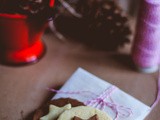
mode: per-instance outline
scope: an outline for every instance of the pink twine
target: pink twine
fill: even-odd
[[[120,105],[119,105],[112,100],[111,95],[116,89],[117,91],[117,87],[113,86],[107,89],[99,95],[99,96],[94,93],[90,91],[65,91],[57,90],[48,88],[46,88],[50,91],[62,94],[80,94],[82,95],[86,93],[84,92],[87,92],[91,94],[96,95],[97,97],[85,102],[85,105],[90,106],[92,106],[98,108],[102,110],[106,107],[108,107],[112,109],[112,111],[114,111],[116,115],[115,116],[115,120],[119,117],[127,117],[131,116],[132,112],[131,108],[128,108],[124,106]],[[105,99],[109,98],[111,102],[110,102]]]
[[[117,117],[124,117],[122,118],[130,117],[132,113],[132,112],[131,108],[128,108],[124,106],[120,105],[119,105],[116,103],[114,103],[111,97],[111,95],[116,89],[117,91],[117,87],[113,86],[111,87],[108,89],[107,89],[101,94],[96,98],[88,101],[84,103],[89,106],[95,106],[95,107],[100,109],[103,110],[104,110],[105,107],[108,107],[112,109],[115,113],[116,114],[114,120],[115,118],[115,120],[119,118]],[[110,98],[111,102],[106,101],[107,98]]]
[[[134,43],[133,48],[132,54],[133,60],[137,66],[138,65],[139,67],[143,67],[145,68],[158,66],[159,62],[160,52],[160,0],[142,0],[140,12],[139,17],[137,22],[138,22],[136,30],[136,34]]]
[[[92,95],[95,95],[96,97],[96,94],[90,91],[65,91],[57,90],[49,88],[47,88],[49,91],[61,94],[66,94],[70,95],[68,94],[72,95],[76,94],[74,95],[80,95],[80,94],[86,97],[88,96],[84,94],[88,93]]]
[[[159,71],[158,84],[158,86],[157,97],[155,101],[151,107],[152,109],[157,105],[160,100],[160,69]]]

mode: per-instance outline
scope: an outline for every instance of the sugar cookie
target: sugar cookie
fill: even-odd
[[[45,116],[41,117],[40,120],[54,120],[55,119],[62,113],[66,110],[72,109],[71,108],[71,104],[68,104],[63,107],[59,107],[52,105],[49,106],[49,113]]]
[[[66,105],[66,104],[70,104],[73,106],[71,107],[82,106],[85,104],[75,99],[69,98],[61,98],[59,99],[55,99],[51,101],[50,101],[44,105],[40,108],[36,110],[34,116],[33,115],[33,120],[39,120],[41,117],[46,115],[46,113],[47,115],[49,111],[47,110],[49,110],[49,106],[52,105],[59,106],[57,107],[62,107]]]
[[[73,116],[76,116],[83,119],[83,120],[87,120],[88,119],[96,114],[97,114],[99,120],[112,120],[112,118],[108,116],[105,112],[99,110],[88,106],[77,106],[79,107],[74,107],[68,110],[66,110],[61,114],[57,120],[71,120],[75,117]]]

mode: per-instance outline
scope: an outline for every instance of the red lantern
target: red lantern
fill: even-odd
[[[54,0],[50,0],[49,6],[52,7],[54,6],[55,1]]]
[[[42,21],[38,22],[38,20],[30,19],[27,16],[15,14],[0,14],[0,62],[4,64],[18,65],[35,62],[39,60],[41,58],[45,51],[45,48],[43,42],[41,41],[41,37],[44,31],[46,26],[47,26],[47,22]]]

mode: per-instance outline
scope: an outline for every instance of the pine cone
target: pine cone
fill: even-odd
[[[112,0],[78,0],[78,2],[77,3],[73,5],[78,13],[79,13],[83,16],[81,19],[72,17],[61,16],[55,20],[56,26],[59,31],[69,36],[79,40],[81,42],[83,42],[89,46],[91,46],[95,48],[106,50],[115,50],[120,46],[124,45],[125,43],[129,41],[128,37],[131,33],[130,29],[128,25],[128,21],[127,17],[123,15],[123,12],[119,6]]]
[[[52,12],[51,7],[50,9],[49,4],[50,0],[2,0],[2,3],[0,5],[0,13],[9,13],[13,14],[17,13],[18,14],[22,14],[30,16],[34,15],[35,17],[35,15],[40,16],[43,18],[51,16]]]
[[[49,4],[50,0],[19,0],[19,8],[22,10],[19,10],[23,13],[21,14],[26,14],[30,16],[36,16],[34,15],[39,16],[43,18],[44,18],[52,16],[51,13],[52,15],[51,7],[50,9]]]
[[[128,36],[129,36],[131,32],[128,26],[127,25],[128,20],[126,16],[122,15],[123,14],[122,11],[118,5],[112,0],[79,0],[78,4],[77,5],[77,12],[78,12],[83,15],[83,18],[86,22],[87,20],[88,28],[88,37],[89,41],[88,44],[94,46],[92,47],[108,50],[114,50],[123,45],[124,43],[129,42]]]

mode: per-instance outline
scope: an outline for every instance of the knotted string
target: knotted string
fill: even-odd
[[[74,95],[81,95],[85,97],[87,97],[89,96],[85,94],[89,94],[91,95],[98,96],[96,94],[90,91],[67,91],[57,90],[49,88],[46,89],[49,90],[49,91],[61,94]]]
[[[117,87],[113,86],[112,86],[108,88],[103,92],[99,95],[96,94],[90,91],[67,91],[57,90],[49,88],[46,88],[50,91],[61,94],[73,95],[73,94],[77,95],[82,94],[80,95],[85,95],[85,93],[88,93],[92,95],[96,96],[96,97],[92,99],[87,101],[84,103],[85,105],[94,107],[99,109],[104,110],[105,107],[109,107],[115,114],[115,116],[114,120],[117,120],[118,117],[123,117],[123,118],[125,117],[126,118],[131,116],[132,112],[131,108],[128,108],[122,105],[120,105],[114,102],[112,98],[111,97],[111,93],[112,95],[114,91],[118,89]],[[110,101],[109,101],[105,99],[110,99]]]
[[[158,87],[157,93],[157,97],[155,101],[151,107],[152,109],[157,105],[160,100],[160,67],[159,69],[159,73],[158,80],[158,84],[156,85],[158,85],[157,89]]]
[[[101,94],[97,97],[93,99],[86,102],[85,101],[85,105],[91,106],[101,109],[99,110],[104,110],[105,107],[108,107],[112,109],[112,111],[114,111],[116,115],[114,119],[116,119],[114,120],[118,119],[118,117],[121,117],[126,118],[131,116],[132,112],[131,108],[128,108],[124,106],[120,105],[119,105],[113,101],[112,97],[111,99],[111,95],[115,90],[119,89],[117,87],[113,86],[111,86],[111,87],[107,89]],[[105,100],[108,98],[111,100],[109,101]]]

